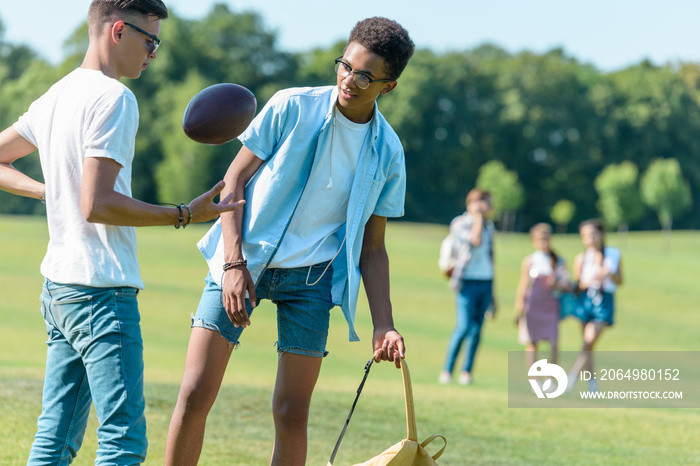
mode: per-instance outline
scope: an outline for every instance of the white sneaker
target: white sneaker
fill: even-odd
[[[450,383],[452,378],[450,373],[446,371],[442,371],[439,376],[437,381],[441,384],[448,384]]]
[[[457,382],[461,385],[468,385],[472,383],[472,379],[470,373],[466,372],[462,372],[459,377]]]

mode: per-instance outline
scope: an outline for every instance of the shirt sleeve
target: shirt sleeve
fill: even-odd
[[[13,128],[25,139],[36,147],[38,143],[37,144],[36,136],[33,131],[32,126],[33,118],[33,110],[37,104],[35,100],[35,102],[31,104],[28,110],[13,124]]]
[[[288,95],[282,91],[275,94],[266,104],[261,111],[253,120],[249,126],[239,137],[239,141],[255,154],[258,157],[263,160],[267,160],[275,151],[282,138],[284,122],[289,116],[289,112],[293,111]]]
[[[133,157],[135,140],[139,117],[138,108],[134,95],[129,93],[124,93],[116,97],[97,102],[91,117],[86,126],[84,138],[85,157],[102,157],[112,159],[123,166],[128,165]]]
[[[390,167],[383,187],[374,211],[374,215],[385,217],[400,217],[404,215],[404,211],[406,187],[406,174],[404,156],[403,150],[399,150],[393,160]]]

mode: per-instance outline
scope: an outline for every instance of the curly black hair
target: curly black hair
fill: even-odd
[[[415,46],[406,29],[395,21],[382,17],[371,17],[358,22],[351,31],[348,44],[354,42],[361,45],[371,52],[382,57],[385,62],[385,69],[388,79],[397,80],[403,71],[414,52]]]

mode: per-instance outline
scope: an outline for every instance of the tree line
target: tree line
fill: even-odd
[[[514,55],[491,43],[471,49],[441,53],[420,48],[406,68],[395,91],[379,99],[379,108],[397,132],[406,150],[407,178],[406,221],[445,223],[463,211],[466,192],[479,183],[508,192],[499,196],[510,199],[499,220],[502,228],[522,231],[542,220],[572,231],[582,219],[601,216],[612,226],[634,229],[656,229],[660,227],[700,228],[700,185],[700,66],[695,63],[679,63],[656,66],[646,61],[613,73],[605,73],[556,49],[540,54],[524,51]],[[241,145],[237,141],[221,146],[205,146],[189,140],[181,129],[182,114],[188,102],[200,90],[213,83],[232,82],[248,87],[256,96],[260,109],[275,91],[286,87],[334,84],[333,60],[343,52],[344,41],[300,53],[282,52],[275,32],[267,28],[258,12],[236,12],[219,3],[200,19],[187,19],[173,15],[160,26],[163,43],[156,59],[139,80],[124,80],[138,98],[140,114],[132,188],[135,197],[151,202],[185,202],[220,179]],[[0,127],[10,126],[49,86],[79,65],[87,46],[87,24],[82,25],[65,41],[66,58],[60,65],[51,65],[26,46],[6,43],[0,22]],[[650,197],[659,197],[659,180],[645,190],[642,176],[658,163],[675,163],[680,177],[670,179],[686,186],[681,211],[662,212]],[[0,213],[41,214],[44,208],[35,201],[0,193]],[[29,156],[15,163],[16,167],[40,178],[39,156]]]

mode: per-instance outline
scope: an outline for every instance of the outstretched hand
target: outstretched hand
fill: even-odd
[[[240,200],[232,203],[234,194],[232,192],[218,203],[214,203],[214,198],[225,188],[225,181],[219,181],[213,188],[193,200],[189,205],[190,210],[192,214],[192,218],[191,223],[197,223],[206,222],[215,219],[222,213],[233,211],[244,204],[246,200]]]
[[[393,361],[397,369],[401,367],[400,359],[405,359],[405,347],[403,337],[394,329],[392,328],[385,331],[381,329],[375,329],[373,339],[374,358],[377,363],[382,360],[389,361]]]

